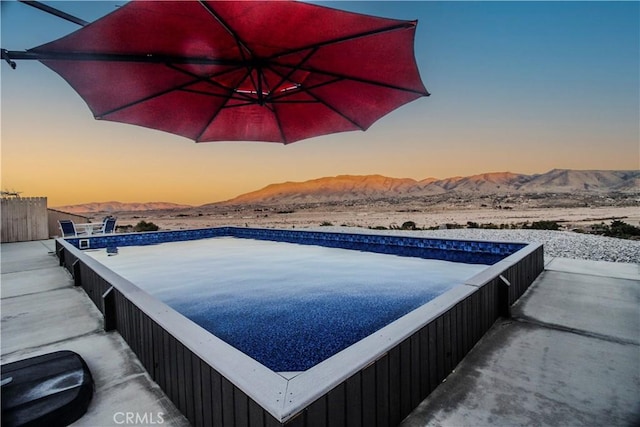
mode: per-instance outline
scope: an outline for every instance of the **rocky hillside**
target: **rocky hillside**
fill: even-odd
[[[406,178],[391,178],[378,175],[357,176],[347,175],[321,178],[302,182],[289,182],[269,185],[261,190],[243,194],[222,204],[258,204],[262,205],[279,204],[322,203],[354,200],[416,197],[450,193],[484,195],[492,194],[563,193],[595,193],[622,192],[640,193],[640,171],[603,171],[567,170],[555,169],[546,173],[529,175],[506,172],[488,173],[466,177],[455,177],[443,179],[428,178],[420,181]]]
[[[299,203],[340,200],[350,200],[404,196],[410,195],[421,187],[414,179],[391,178],[378,175],[359,176],[341,175],[341,176],[321,178],[303,182],[289,182],[269,185],[261,190],[241,195],[227,202],[233,204],[276,203],[282,202],[289,203]]]

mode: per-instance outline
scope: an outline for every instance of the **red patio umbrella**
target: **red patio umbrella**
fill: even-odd
[[[83,98],[97,119],[127,123],[174,133],[199,142],[249,140],[289,143],[320,135],[368,128],[378,119],[404,104],[428,94],[421,81],[414,57],[413,42],[417,22],[380,18],[291,1],[185,1],[134,1],[67,36],[24,52],[3,52],[4,59],[37,59],[62,76]]]

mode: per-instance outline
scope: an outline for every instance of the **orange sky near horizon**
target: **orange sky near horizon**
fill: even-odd
[[[313,138],[288,145],[255,142],[195,143],[184,138],[135,126],[94,120],[85,103],[60,77],[36,61],[21,61],[15,71],[1,63],[1,189],[21,192],[22,197],[46,196],[50,207],[104,201],[137,202],[165,201],[195,206],[229,199],[277,182],[308,180],[327,176],[380,174],[388,177],[421,179],[473,175],[487,172],[542,173],[555,169],[640,170],[640,79],[638,3],[566,2],[401,2],[334,3],[336,7],[406,19],[419,19],[415,56],[424,82],[432,96],[414,101],[384,117],[365,132],[350,132]],[[47,23],[57,21],[19,3],[2,1],[2,48],[27,49],[75,30],[74,26],[34,34],[40,18]],[[24,21],[34,26],[28,31],[23,28]],[[21,45],[21,37],[32,37]]]

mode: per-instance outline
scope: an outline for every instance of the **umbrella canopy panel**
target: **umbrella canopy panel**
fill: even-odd
[[[84,99],[96,118],[138,125],[174,133],[198,141],[268,141],[289,143],[319,135],[352,130],[365,130],[378,119],[402,105],[428,94],[421,81],[414,57],[413,46],[416,22],[375,17],[290,1],[185,1],[134,1],[69,35],[27,51],[64,78]]]

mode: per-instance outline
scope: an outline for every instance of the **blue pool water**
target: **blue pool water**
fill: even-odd
[[[299,371],[306,370],[427,302],[484,269],[486,265],[466,264],[298,244],[227,237],[141,246],[120,247],[116,256],[104,250],[87,252],[105,265],[220,338],[274,371]]]

